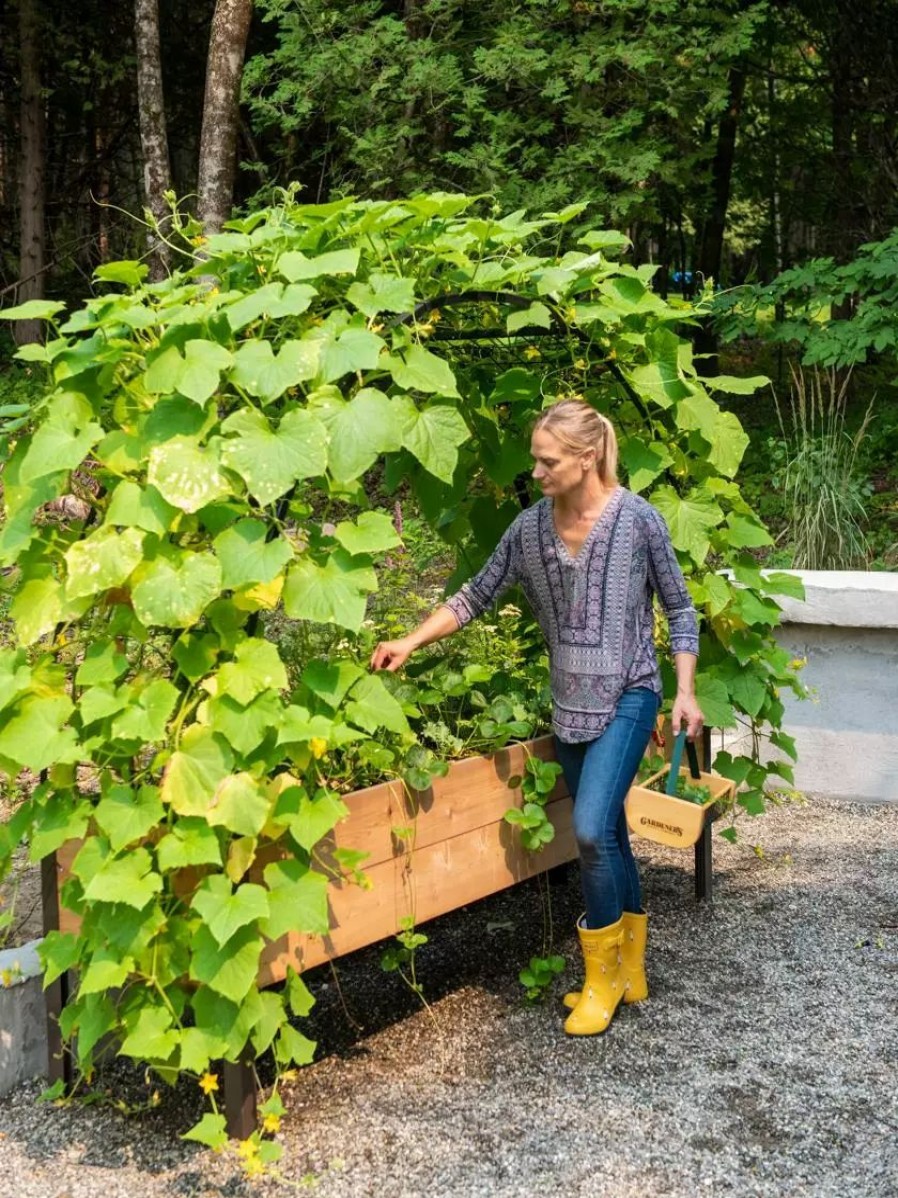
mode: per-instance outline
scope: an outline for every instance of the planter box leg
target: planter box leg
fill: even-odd
[[[74,1063],[70,1050],[64,1045],[59,1023],[60,1017],[69,997],[69,972],[65,972],[45,989],[47,1020],[48,1059],[48,1076],[50,1085],[62,1080],[66,1093],[71,1090],[74,1080]],[[43,931],[45,935],[50,931],[59,930],[58,871],[56,855],[52,854],[41,861]]]
[[[695,846],[695,894],[697,900],[711,899],[712,895],[713,868],[712,855],[712,823],[707,821]]]
[[[711,899],[713,878],[712,841],[712,826],[710,822],[706,822],[701,835],[695,846],[695,892],[697,900]],[[709,728],[704,728],[702,736],[702,769],[707,772],[711,772],[711,734]]]
[[[231,1138],[243,1140],[248,1138],[255,1129],[257,1121],[256,1081],[252,1063],[245,1061],[234,1063],[224,1062],[224,1095],[227,1132]]]

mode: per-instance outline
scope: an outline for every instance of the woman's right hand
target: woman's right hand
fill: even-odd
[[[408,637],[392,641],[382,642],[377,645],[371,659],[371,668],[375,670],[384,669],[393,673],[401,667],[414,650],[415,646]]]

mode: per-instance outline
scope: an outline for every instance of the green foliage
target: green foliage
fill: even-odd
[[[833,257],[817,258],[779,274],[771,283],[735,288],[714,300],[715,323],[726,341],[745,335],[798,346],[802,365],[841,369],[864,362],[881,353],[893,362],[898,344],[898,322],[895,315],[898,298],[898,231],[883,240],[861,245],[852,261],[839,265]]]
[[[859,454],[871,416],[872,404],[858,430],[852,435],[846,429],[847,396],[850,374],[841,380],[833,370],[824,373],[816,369],[812,374],[793,370],[793,387],[786,419],[780,413],[783,441],[775,447],[774,462],[777,468],[773,481],[781,484],[787,503],[787,533],[796,569],[849,569],[863,566],[869,554],[864,529],[867,523],[866,501],[871,490],[860,469]]]
[[[554,839],[555,830],[546,813],[546,806],[562,770],[561,765],[553,761],[547,762],[528,754],[523,776],[512,776],[507,782],[510,789],[520,788],[522,793],[522,808],[513,807],[506,812],[504,817],[507,822],[520,828],[521,839],[525,848],[531,851],[538,851]]]
[[[529,965],[520,972],[519,979],[525,990],[525,1001],[532,1004],[542,1001],[546,996],[554,980],[565,968],[565,959],[557,954],[546,957],[533,956],[530,960]]]
[[[311,0],[300,11],[284,0],[259,0],[256,8],[271,27],[269,46],[247,60],[243,94],[255,131],[264,147],[262,169],[274,182],[300,178],[321,196],[353,193],[393,196],[438,186],[495,195],[504,208],[532,207],[569,211],[571,196],[594,202],[613,224],[658,226],[687,217],[698,230],[704,215],[714,143],[706,131],[727,102],[729,70],[749,49],[765,54],[770,16],[767,3],[697,3],[685,7],[674,0],[615,0],[600,4],[587,0],[535,0],[514,7],[491,0],[474,8],[457,0],[415,0],[402,10],[378,0]],[[362,306],[373,284],[351,297]],[[601,248],[614,246],[613,233]],[[523,316],[509,313],[513,325]]]
[[[529,426],[545,401],[578,392],[613,417],[639,471],[636,486],[663,509],[703,623],[702,685],[722,726],[743,717],[780,725],[780,687],[798,684],[770,635],[780,583],[761,578],[748,549],[764,532],[733,480],[745,437],[708,394],[676,329],[685,317],[649,290],[649,272],[610,260],[595,234],[559,258],[547,247],[573,213],[528,220],[518,212],[500,219],[466,197],[437,195],[381,203],[285,204],[237,222],[202,244],[202,256],[160,283],[127,271],[61,325],[52,317],[44,395],[4,448],[4,524],[0,562],[11,573],[14,646],[0,650],[0,770],[49,772],[17,814],[16,837],[4,837],[0,866],[23,837],[34,860],[83,837],[61,900],[82,921],[77,936],[48,935],[42,952],[49,973],[75,967],[81,980],[62,1022],[82,1073],[92,1075],[98,1053],[112,1045],[168,1078],[271,1050],[280,1069],[309,1060],[314,1046],[294,1028],[293,990],[261,993],[256,982],[261,952],[288,929],[320,936],[327,931],[327,884],[335,876],[364,885],[363,855],[343,848],[324,861],[315,848],[346,811],[337,791],[357,787],[365,772],[403,777],[418,791],[443,771],[446,738],[487,750],[532,731],[545,713],[545,664],[515,615],[500,617],[491,635],[502,655],[455,665],[443,656],[419,680],[372,676],[363,668],[367,611],[376,613],[385,553],[400,555],[383,512],[372,511],[365,471],[377,462],[380,482],[413,497],[466,577],[494,546],[526,488]],[[502,328],[519,307],[506,292],[549,310],[559,333],[541,340],[441,342],[439,330]],[[86,515],[58,519],[46,506],[84,479]],[[527,773],[533,807],[551,790],[553,768],[530,761]],[[282,654],[272,636],[290,618],[298,650]],[[396,318],[409,295],[422,305],[423,320]],[[454,730],[444,717],[451,698],[462,712]],[[409,927],[400,948],[413,955],[419,934]],[[446,296],[477,292],[477,302],[447,305]],[[528,829],[535,844],[547,836],[543,824]],[[656,455],[637,455],[639,444],[662,447]]]

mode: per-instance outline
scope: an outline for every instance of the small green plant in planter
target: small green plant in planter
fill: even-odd
[[[708,786],[696,783],[685,774],[681,772],[678,778],[675,792],[672,797],[700,805],[707,803],[711,798],[711,792]],[[651,789],[663,793],[667,793],[667,776],[655,780],[651,785]]]

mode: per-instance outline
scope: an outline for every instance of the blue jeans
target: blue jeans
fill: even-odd
[[[646,688],[633,688],[622,693],[612,722],[597,739],[582,744],[567,744],[556,739],[556,751],[570,792],[574,799],[573,826],[579,851],[581,874],[586,906],[586,927],[599,928],[616,922],[624,911],[641,912],[641,893],[636,863],[631,850],[624,808],[624,802],[646,748],[656,720],[659,704],[658,695]]]

